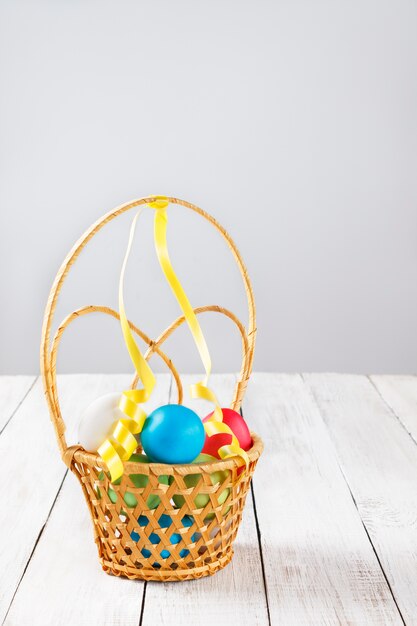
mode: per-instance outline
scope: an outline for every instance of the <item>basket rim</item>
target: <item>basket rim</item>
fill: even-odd
[[[241,466],[241,460],[236,456],[227,459],[197,464],[198,463],[180,464],[173,465],[158,463],[140,463],[141,474],[147,475],[151,474],[156,475],[167,475],[180,474],[187,475],[193,473],[211,473],[217,471],[230,469],[231,470]],[[85,464],[91,467],[98,467],[104,470],[108,470],[105,464],[97,453],[89,452],[85,451],[82,447],[78,447],[74,452],[73,459],[75,463],[80,463]],[[251,430],[251,435],[253,443],[252,447],[247,452],[248,456],[251,463],[257,460],[265,447],[260,436]],[[134,473],[139,464],[131,461],[126,461],[124,464],[124,474]]]

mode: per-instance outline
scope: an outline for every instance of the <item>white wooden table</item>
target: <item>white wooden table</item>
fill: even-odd
[[[34,377],[0,377],[0,462],[2,482],[2,503],[0,509],[0,622],[10,626],[108,625],[139,626],[259,625],[368,624],[417,624],[417,378],[409,377],[320,374],[304,375],[254,374],[242,409],[249,425],[263,437],[266,448],[255,473],[252,493],[248,500],[232,563],[213,577],[182,583],[147,583],[116,578],[104,574],[99,566],[90,521],[78,482],[60,461],[45,404],[41,381]],[[72,440],[81,409],[99,394],[126,387],[129,376],[73,375],[60,377],[59,386],[64,414],[69,417]],[[234,375],[214,376],[213,385],[223,402],[229,401]],[[171,394],[169,377],[160,375],[156,403],[167,403]]]

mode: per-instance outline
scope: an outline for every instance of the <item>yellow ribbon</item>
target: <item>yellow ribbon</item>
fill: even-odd
[[[143,385],[142,389],[131,389],[123,392],[119,402],[119,407],[126,417],[119,419],[110,435],[98,449],[98,453],[106,464],[110,472],[112,483],[123,474],[123,461],[128,460],[138,446],[134,435],[139,433],[142,429],[147,416],[140,405],[148,400],[154,388],[156,381],[154,374],[146,361],[137,345],[129,325],[125,310],[123,292],[125,272],[133,241],[137,221],[140,211],[134,218],[130,231],[128,244],[121,270],[119,282],[119,310],[121,327],[126,346],[139,378]]]
[[[140,405],[148,400],[155,386],[156,378],[137,345],[129,325],[125,310],[123,292],[125,272],[132,245],[139,212],[134,218],[130,231],[128,244],[121,270],[119,282],[119,304],[120,322],[125,343],[139,379],[143,383],[143,388],[124,391],[119,402],[119,407],[125,416],[117,422],[111,434],[98,449],[98,453],[105,463],[110,473],[112,483],[124,473],[123,462],[128,460],[138,446],[134,435],[140,433],[147,417]],[[165,196],[156,196],[149,206],[155,210],[154,237],[157,256],[164,274],[184,315],[193,337],[205,369],[205,379],[190,386],[191,397],[208,400],[213,403],[215,408],[212,416],[203,426],[208,437],[221,433],[231,434],[231,444],[219,448],[219,455],[222,459],[239,456],[247,467],[249,463],[248,455],[239,445],[238,441],[232,430],[223,421],[223,414],[215,394],[208,386],[208,381],[211,371],[211,357],[202,330],[188,298],[172,266],[168,252],[166,235],[168,218],[166,210],[170,202]]]
[[[238,439],[230,428],[224,422],[220,422],[214,418],[214,413],[210,420],[204,423],[205,431],[208,437],[222,433],[229,434],[232,436],[231,443],[221,446],[218,451],[220,458],[224,459],[236,456],[240,457],[243,461],[247,469],[249,462],[249,458],[246,452],[240,447]]]
[[[172,266],[169,256],[167,242],[167,228],[168,222],[167,209],[169,202],[165,196],[156,196],[154,201],[150,202],[149,206],[155,210],[154,227],[154,237],[156,252],[161,268],[170,287],[183,313],[190,330],[204,366],[205,372],[205,379],[190,386],[190,394],[193,399],[204,399],[213,403],[215,408],[212,417],[204,425],[208,437],[220,433],[229,433],[232,437],[232,445],[223,447],[219,449],[220,458],[227,458],[233,456],[239,456],[248,467],[249,459],[245,451],[240,448],[239,443],[233,432],[223,421],[222,411],[214,392],[207,386],[212,367],[210,353],[200,325],[189,300]]]

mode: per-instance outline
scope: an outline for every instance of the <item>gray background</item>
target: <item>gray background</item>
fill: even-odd
[[[416,134],[417,74],[416,2],[406,1],[274,1],[133,1],[15,2],[3,0],[0,5],[1,87],[0,113],[1,299],[1,373],[33,373],[38,371],[38,350],[43,309],[53,277],[71,244],[100,214],[129,199],[153,193],[181,196],[212,212],[233,235],[247,263],[257,296],[259,333],[255,367],[259,370],[325,370],[367,372],[415,372],[417,351]],[[246,321],[244,293],[229,253],[215,233],[184,210],[172,206],[169,238],[173,261],[195,306],[215,302],[233,309]],[[131,215],[106,228],[76,264],[60,300],[58,320],[75,307],[93,303],[116,306],[117,282]],[[179,313],[153,256],[151,214],[142,217],[129,269],[126,299],[129,316],[151,335],[156,335]],[[116,321],[84,318],[69,330],[59,358],[59,371],[129,371],[130,367]],[[206,317],[201,320],[212,350],[215,371],[237,370],[239,366],[239,342],[227,320]],[[201,369],[194,346],[184,329],[165,348],[181,370]]]

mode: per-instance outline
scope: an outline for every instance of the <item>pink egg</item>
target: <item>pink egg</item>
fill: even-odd
[[[249,429],[242,416],[237,412],[229,408],[222,408],[223,417],[223,421],[233,432],[237,438],[242,449],[246,451],[252,447],[252,441]],[[227,445],[231,443],[231,436],[224,433],[210,437],[206,437],[205,443],[202,451],[206,453],[219,457],[217,453],[215,455],[209,449],[213,450],[213,446],[217,445],[217,449],[223,445]],[[209,420],[213,413],[211,413],[203,419],[203,423]],[[216,439],[212,442],[209,442],[210,439]]]

